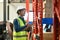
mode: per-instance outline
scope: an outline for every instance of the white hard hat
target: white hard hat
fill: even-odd
[[[19,6],[18,5],[17,10],[25,9],[25,7],[23,6]]]
[[[18,6],[16,11],[17,13],[21,10],[25,10],[25,7],[23,6]]]

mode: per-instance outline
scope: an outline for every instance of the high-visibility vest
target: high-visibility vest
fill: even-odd
[[[19,32],[13,31],[13,40],[27,40],[27,31],[21,31]],[[18,21],[20,25],[20,27],[23,27],[25,25],[22,20],[23,19],[17,18]]]

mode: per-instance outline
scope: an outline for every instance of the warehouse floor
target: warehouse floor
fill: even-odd
[[[53,33],[51,32],[47,32],[43,34],[44,40],[52,40],[53,38]]]

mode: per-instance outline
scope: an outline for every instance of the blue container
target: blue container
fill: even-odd
[[[42,24],[53,24],[53,18],[43,18],[42,20]]]

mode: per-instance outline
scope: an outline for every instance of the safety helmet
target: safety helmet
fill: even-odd
[[[23,6],[19,6],[17,9],[17,13],[18,15],[20,11],[25,10],[25,7]]]

